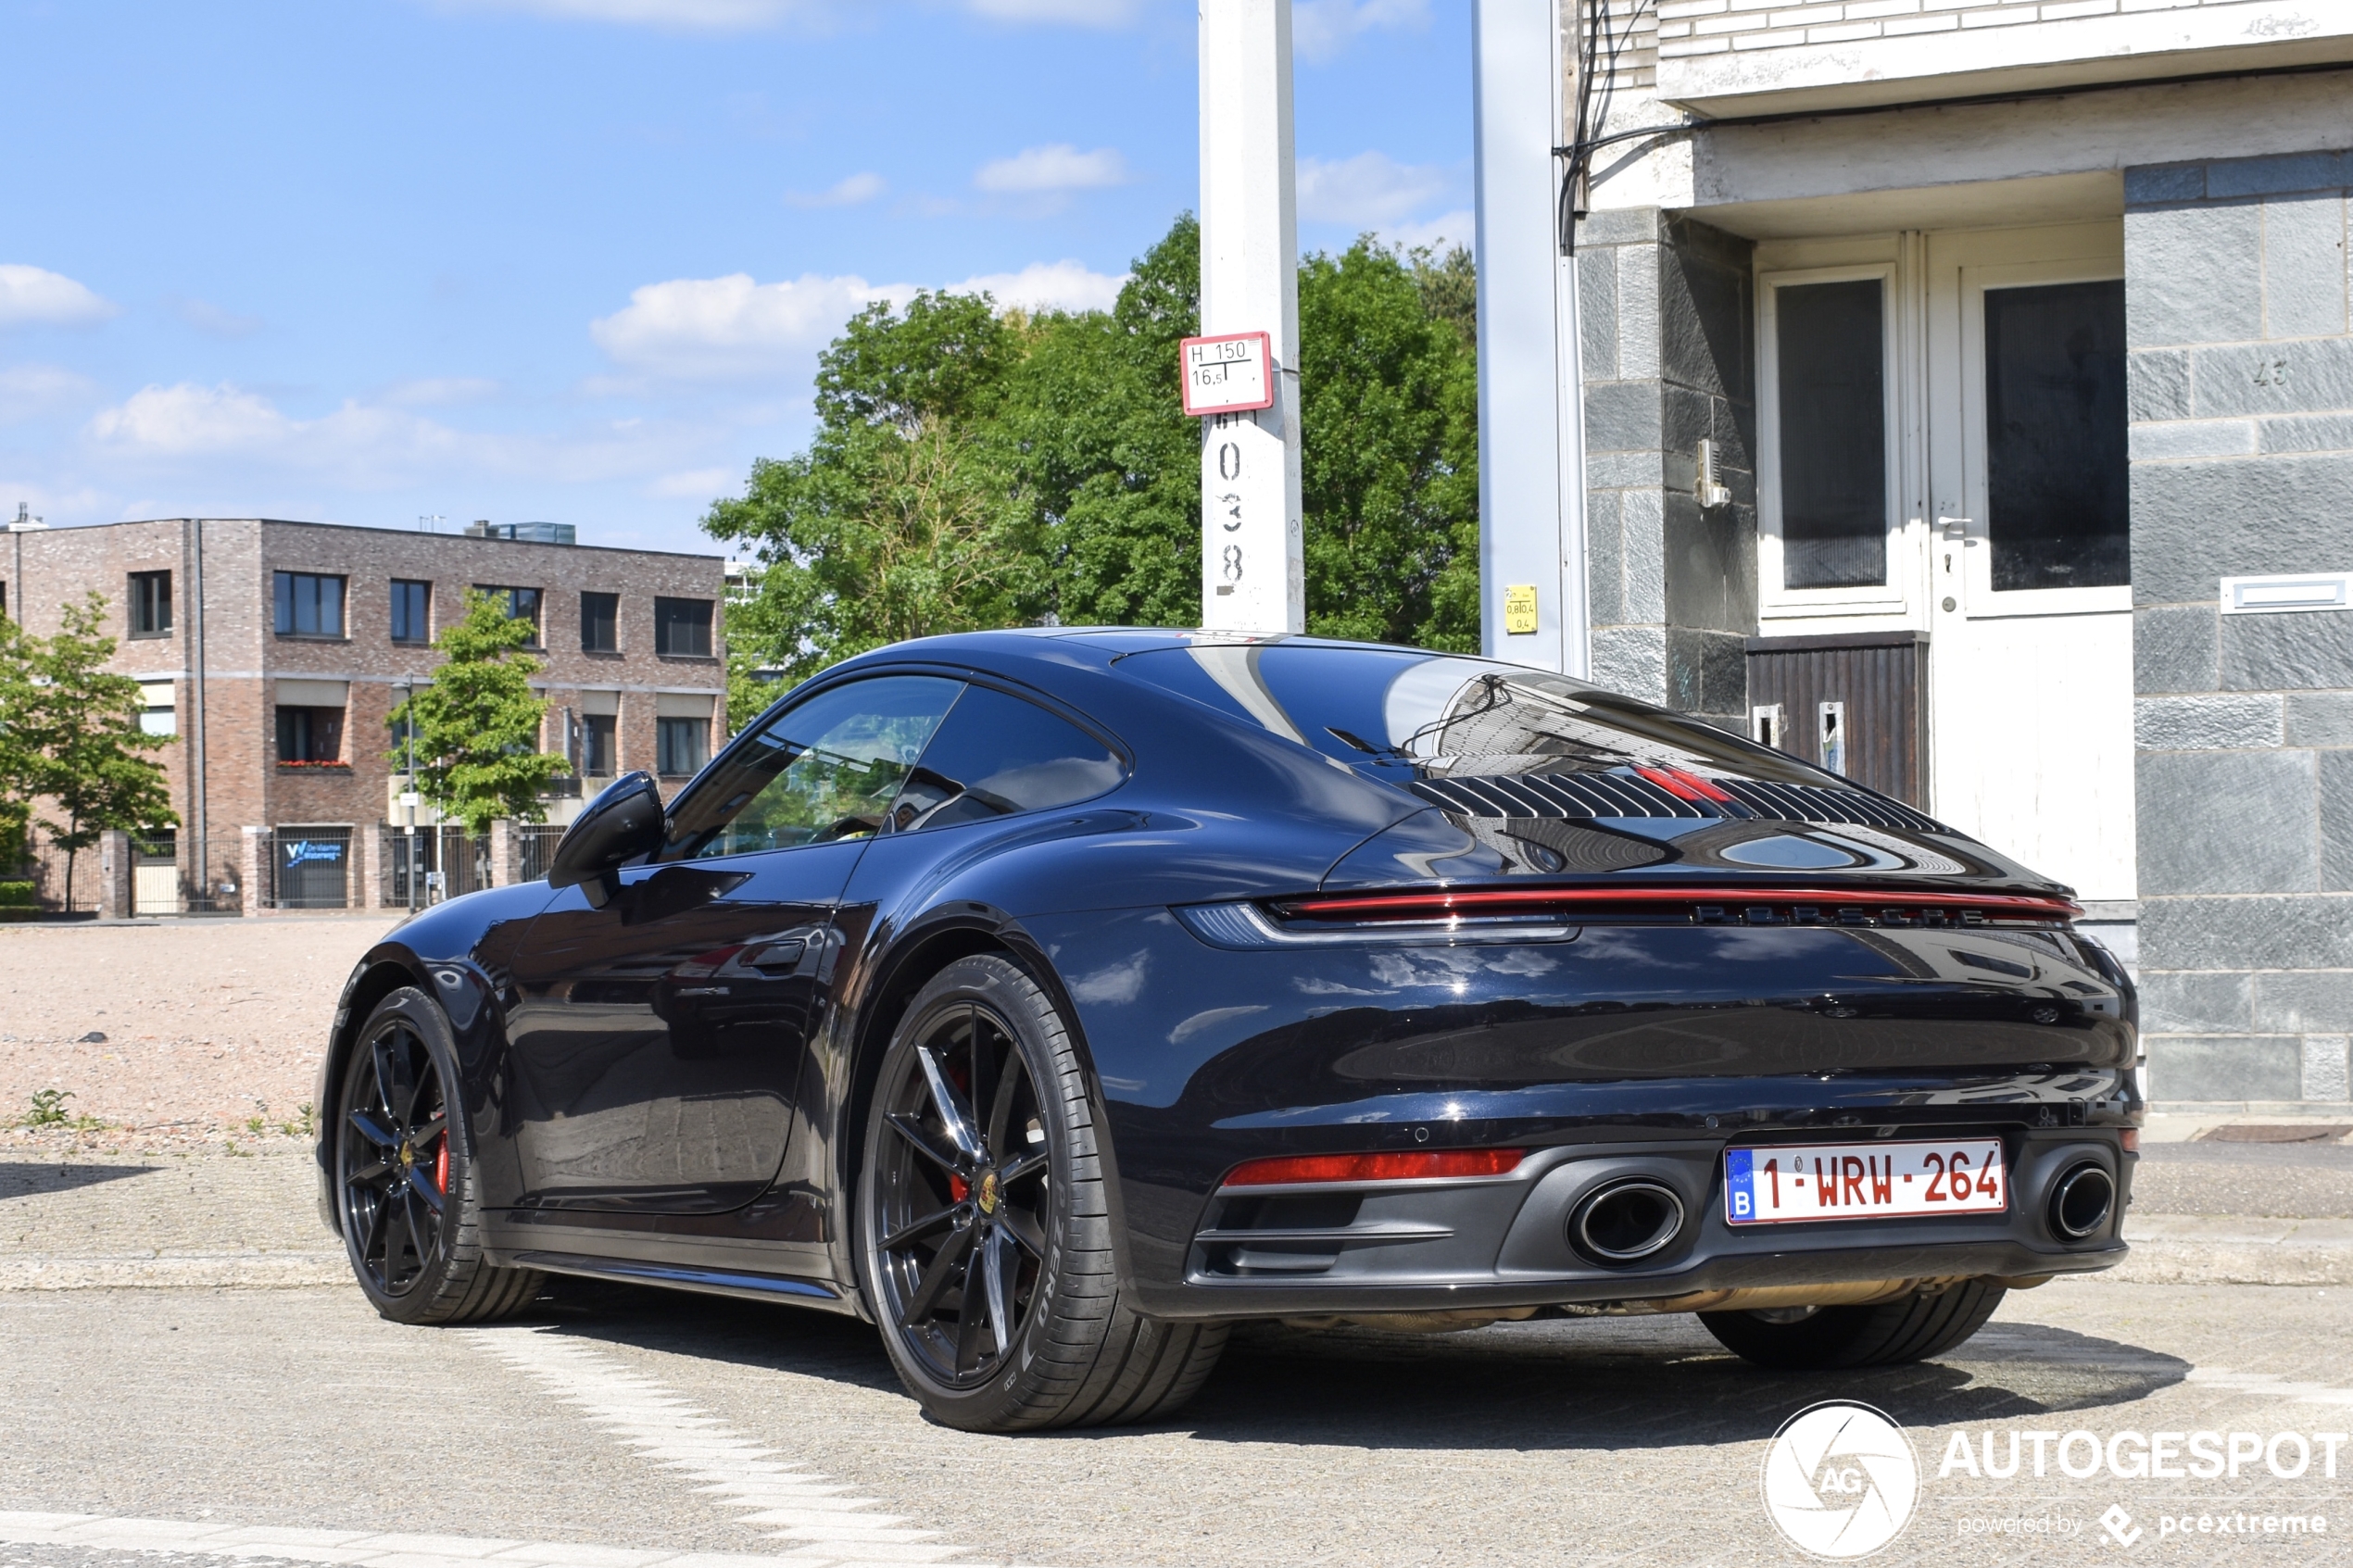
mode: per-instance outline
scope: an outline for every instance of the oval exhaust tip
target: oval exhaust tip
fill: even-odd
[[[1657,1181],[1635,1178],[1609,1184],[1582,1200],[1571,1216],[1568,1228],[1571,1246],[1589,1260],[1606,1265],[1625,1265],[1655,1255],[1670,1246],[1682,1228],[1686,1212],[1681,1198],[1672,1188]]]
[[[2098,1163],[2083,1162],[2068,1171],[2055,1185],[2049,1208],[2051,1227],[2062,1237],[2074,1242],[2089,1238],[2105,1228],[2112,1212],[2116,1193],[2114,1178]]]

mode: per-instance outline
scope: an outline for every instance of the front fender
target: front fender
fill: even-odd
[[[316,1081],[313,1104],[318,1107],[318,1135],[313,1152],[319,1178],[318,1199],[321,1220],[331,1231],[341,1234],[333,1175],[339,1126],[339,1089],[349,1056],[369,1016],[388,993],[410,985],[435,997],[450,1020],[459,1053],[460,1096],[468,1115],[478,1157],[495,1156],[483,1115],[494,1096],[497,1062],[503,1058],[509,989],[505,956],[552,896],[547,883],[536,882],[481,891],[434,907],[405,922],[366,953],[354,967],[342,988]]]

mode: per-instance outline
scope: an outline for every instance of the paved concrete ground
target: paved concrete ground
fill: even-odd
[[[154,1548],[406,1568],[491,1560],[538,1568],[740,1568],[745,1553],[807,1563],[941,1561],[1087,1564],[1698,1563],[1798,1561],[1767,1524],[1756,1483],[1768,1438],[1789,1413],[1823,1398],[1869,1401],[1905,1424],[1926,1473],[1918,1517],[1881,1561],[1972,1563],[2147,1559],[2353,1561],[2353,1442],[2289,1480],[2256,1461],[2210,1482],[2027,1474],[2010,1481],[1940,1472],[1956,1432],[2005,1451],[2011,1433],[2198,1432],[2317,1436],[2353,1430],[2353,1274],[2309,1286],[2132,1283],[2152,1272],[2266,1278],[2353,1260],[2341,1148],[2187,1145],[2152,1154],[2133,1226],[2155,1235],[2129,1273],[2013,1293],[1985,1332],[1934,1364],[1869,1374],[1768,1375],[1730,1358],[1688,1317],[1523,1323],[1443,1337],[1248,1330],[1191,1410],[1160,1428],[991,1439],[932,1428],[896,1385],[871,1328],[792,1310],[601,1286],[564,1286],[527,1323],[486,1330],[405,1330],[377,1319],[349,1286],[217,1288],[227,1282],[340,1281],[342,1261],[311,1214],[309,1165],[301,1156],[0,1162],[0,1399],[16,1439],[1,1445],[0,1568],[155,1568]],[[2324,1515],[2330,1537],[2158,1536],[2161,1515]],[[2145,1533],[2129,1550],[2104,1537],[2097,1517],[2118,1504]]]
[[[27,1291],[0,1307],[0,1399],[36,1437],[0,1455],[0,1495],[14,1508],[101,1516],[604,1545],[658,1551],[794,1552],[824,1547],[736,1520],[692,1474],[643,1459],[574,1404],[607,1385],[675,1398],[779,1463],[805,1466],[890,1522],[847,1556],[872,1562],[876,1545],[1051,1563],[1731,1562],[1789,1559],[1765,1524],[1755,1489],[1766,1440],[1786,1415],[1821,1398],[1861,1399],[1904,1423],[1928,1473],[1919,1515],[1890,1558],[1921,1562],[2112,1559],[2094,1520],[2113,1503],[2146,1521],[2166,1511],[2353,1514],[2353,1452],[2340,1453],[2340,1477],[2281,1480],[2250,1464],[2235,1483],[1937,1477],[1953,1436],[2032,1431],[2344,1432],[2353,1422],[2344,1291],[2124,1286],[2085,1281],[2015,1297],[1978,1339],[1934,1364],[1879,1373],[1772,1377],[1730,1361],[1688,1318],[1519,1325],[1435,1338],[1253,1331],[1184,1417],[1162,1428],[1021,1438],[987,1438],[930,1428],[896,1387],[869,1329],[840,1320],[734,1303],[601,1290],[522,1327],[475,1333],[402,1330],[376,1320],[352,1291]],[[2196,1544],[2201,1562],[2241,1549],[2288,1562],[2343,1560],[2340,1538]],[[509,1361],[499,1343],[523,1339],[585,1354],[585,1365],[551,1381]],[[2062,1542],[1960,1536],[1964,1520],[2070,1521],[2081,1534]],[[902,1545],[891,1526],[936,1532]]]

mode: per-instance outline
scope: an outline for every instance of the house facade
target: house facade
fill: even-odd
[[[2353,188],[2353,6],[2323,0],[1484,0],[1479,8],[1483,416],[1518,430],[1488,479],[1490,651],[1558,668],[1738,727],[1898,794],[2076,888],[2094,923],[2139,972],[2152,1098],[2162,1104],[2345,1106],[2353,991],[2353,319],[2348,317],[2347,191]],[[1562,606],[1538,634],[1502,632],[1501,595],[1537,583]]]
[[[99,592],[118,646],[112,667],[144,685],[146,729],[176,739],[159,753],[180,826],[142,859],[143,906],[251,910],[278,904],[375,907],[409,901],[405,840],[411,820],[429,835],[417,873],[441,865],[432,807],[409,799],[388,715],[441,661],[431,642],[475,587],[497,594],[535,630],[534,689],[549,704],[541,746],[573,763],[544,803],[550,823],[565,822],[606,778],[639,767],[681,784],[722,739],[725,721],[722,562],[720,558],[264,520],[178,519],[62,529],[15,529],[0,539],[1,604],[40,635],[57,631],[63,606]],[[77,867],[77,904],[95,902],[97,856]],[[59,867],[43,865],[44,896],[56,901]],[[256,863],[285,848],[293,866]]]

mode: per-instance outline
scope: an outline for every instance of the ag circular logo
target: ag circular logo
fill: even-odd
[[[1775,1525],[1790,1542],[1810,1554],[1833,1559],[1861,1558],[1874,1552],[1902,1534],[1911,1516],[1919,1495],[1918,1458],[1898,1424],[1873,1407],[1846,1401],[1826,1401],[1799,1411],[1780,1427],[1768,1451],[1761,1482],[1765,1506]]]

